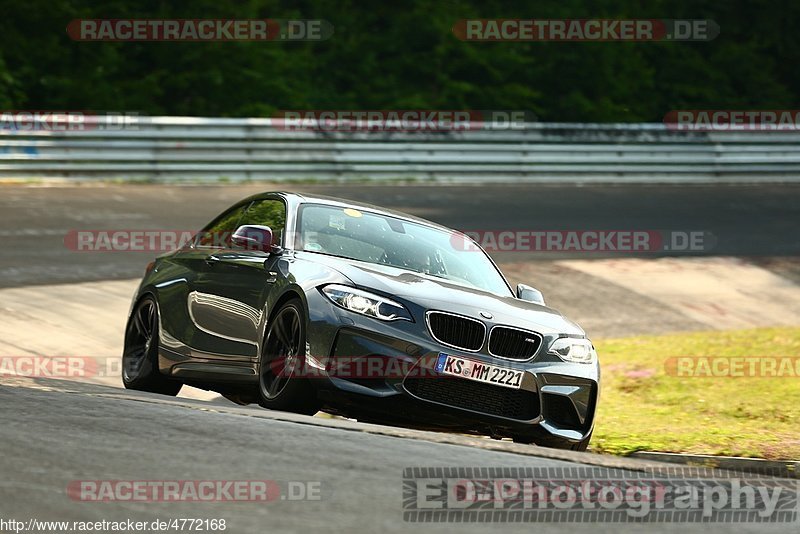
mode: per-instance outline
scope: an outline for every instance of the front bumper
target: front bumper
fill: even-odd
[[[599,365],[568,363],[545,353],[547,344],[529,361],[523,362],[493,357],[485,350],[467,353],[441,345],[430,336],[424,324],[401,321],[386,323],[327,305],[313,309],[326,311],[317,324],[326,324],[326,335],[315,340],[310,336],[309,351],[311,363],[321,370],[323,380],[317,381],[318,390],[329,411],[362,420],[433,429],[438,428],[503,437],[548,437],[574,442],[585,438],[592,430],[599,387]],[[524,372],[521,388],[516,390],[436,373],[434,367],[437,356],[442,352]]]

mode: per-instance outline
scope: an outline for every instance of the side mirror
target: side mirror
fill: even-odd
[[[518,299],[542,305],[545,305],[545,301],[542,293],[537,289],[533,287],[523,284],[518,284],[516,290],[516,294]]]
[[[281,248],[272,244],[273,236],[272,230],[268,226],[256,225],[242,225],[236,229],[231,238],[233,245],[248,250],[253,250],[271,253],[278,252]]]

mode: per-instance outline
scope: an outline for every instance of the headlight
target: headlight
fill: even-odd
[[[385,321],[402,320],[414,321],[406,308],[402,305],[389,299],[351,287],[333,284],[322,288],[322,292],[335,304],[350,311]]]
[[[597,361],[597,354],[591,342],[587,339],[569,338],[562,337],[555,340],[551,345],[548,352],[558,356],[565,361],[577,363],[593,363]]]

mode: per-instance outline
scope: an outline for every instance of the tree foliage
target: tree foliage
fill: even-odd
[[[0,105],[4,109],[126,111],[154,114],[202,116],[268,116],[281,109],[510,109],[531,111],[545,121],[659,121],[672,109],[761,109],[797,107],[800,79],[796,66],[800,51],[795,24],[800,18],[800,3],[789,0],[759,1],[731,0],[569,0],[528,2],[504,0],[315,0],[252,0],[169,2],[162,0],[0,0],[5,15],[0,22]],[[719,24],[722,33],[712,42],[547,42],[462,42],[450,31],[456,19],[475,18],[712,18]],[[322,42],[75,42],[64,31],[70,20],[82,18],[322,18],[334,24],[334,37]]]

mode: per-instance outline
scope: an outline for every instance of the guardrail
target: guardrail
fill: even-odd
[[[145,180],[149,181],[270,180],[405,180],[473,182],[677,182],[700,183],[731,182],[800,182],[800,132],[683,132],[669,129],[662,124],[612,124],[530,123],[507,129],[485,127],[471,131],[413,132],[362,132],[294,131],[277,127],[272,119],[233,119],[174,117],[139,117],[133,125],[116,129],[86,129],[63,131],[0,129],[0,179]]]

